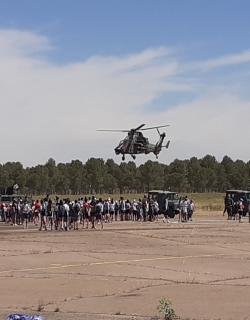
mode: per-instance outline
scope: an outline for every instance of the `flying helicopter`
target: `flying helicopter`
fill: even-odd
[[[166,132],[160,133],[159,128],[166,127],[170,125],[153,126],[155,127],[143,128],[146,124],[142,124],[136,128],[128,130],[98,130],[96,131],[115,132],[124,132],[128,134],[118,145],[114,150],[117,155],[122,154],[122,160],[125,160],[125,154],[130,154],[135,161],[136,157],[135,154],[145,154],[154,153],[157,159],[159,154],[163,147],[168,148],[170,143],[170,139],[165,146],[163,142],[166,136]],[[159,135],[159,139],[156,144],[149,143],[148,138],[144,137],[142,131],[148,130],[152,130],[156,129]]]

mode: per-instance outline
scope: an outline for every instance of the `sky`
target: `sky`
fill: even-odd
[[[112,158],[119,163],[121,159],[114,152],[114,148],[125,135],[118,133],[100,133],[95,129],[130,129],[144,123],[148,126],[168,124],[167,135],[171,142],[168,150],[163,150],[159,156],[159,162],[169,163],[175,159],[187,159],[194,156],[200,158],[208,154],[214,155],[220,162],[225,154],[234,159],[249,161],[250,155],[248,144],[250,133],[249,127],[250,111],[250,34],[250,1],[181,0],[136,0],[117,1],[77,0],[0,0],[0,108],[1,116],[0,135],[2,140],[0,162],[19,161],[26,166],[42,164],[52,157],[58,162],[69,162],[75,158],[84,162],[91,157]],[[158,134],[155,130],[145,133],[152,143],[158,141]],[[136,164],[155,159],[153,155],[139,155]]]

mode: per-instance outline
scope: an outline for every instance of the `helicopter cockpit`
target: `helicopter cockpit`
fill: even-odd
[[[144,145],[148,144],[148,139],[146,137],[145,138],[141,132],[137,132],[136,143],[140,143],[140,144]]]

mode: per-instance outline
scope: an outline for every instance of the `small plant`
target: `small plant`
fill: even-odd
[[[173,309],[171,301],[165,298],[161,298],[159,302],[159,304],[157,308],[160,313],[164,316],[164,320],[176,320],[180,318],[176,315],[176,314],[174,309]]]
[[[43,311],[45,306],[43,302],[44,301],[40,301],[38,302],[37,311],[39,312]]]

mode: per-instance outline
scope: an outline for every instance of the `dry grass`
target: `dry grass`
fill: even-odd
[[[189,198],[194,200],[197,209],[203,211],[223,211],[224,207],[224,198],[225,194],[223,193],[189,193],[191,194],[187,194],[187,195]]]

